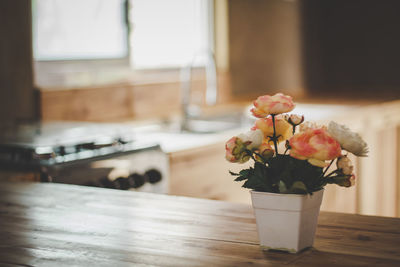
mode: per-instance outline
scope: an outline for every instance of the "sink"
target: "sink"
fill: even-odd
[[[225,113],[215,115],[201,116],[189,119],[186,122],[185,128],[182,127],[182,121],[177,118],[172,120],[168,120],[140,126],[134,126],[135,138],[145,141],[152,142],[158,142],[164,152],[169,153],[191,149],[219,143],[225,143],[229,138],[238,133],[247,131],[255,123],[242,111]]]
[[[253,124],[254,120],[249,119],[243,112],[232,112],[228,114],[222,114],[210,116],[202,116],[194,118],[189,118],[185,121],[182,122],[182,126],[181,130],[184,132],[197,133],[215,133],[222,132],[228,130],[241,128],[245,127],[249,127]]]
[[[242,125],[241,124],[236,122],[223,121],[213,120],[201,120],[198,119],[194,120],[188,120],[183,128],[183,131],[191,132],[196,133],[211,133],[220,132],[231,129],[238,128]]]

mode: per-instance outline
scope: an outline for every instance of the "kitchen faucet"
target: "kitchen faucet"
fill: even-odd
[[[214,53],[209,49],[206,53],[199,53],[195,55],[193,59],[189,65],[181,70],[181,91],[182,119],[181,130],[190,130],[188,126],[188,122],[192,119],[198,118],[201,114],[201,110],[200,106],[195,104],[191,104],[192,78],[192,70],[199,56],[206,56],[205,69],[206,84],[205,101],[206,105],[210,106],[216,104],[217,102],[218,89],[217,84],[217,75],[215,59]]]

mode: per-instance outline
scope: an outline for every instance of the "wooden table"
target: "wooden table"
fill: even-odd
[[[291,254],[263,251],[259,248],[254,216],[251,206],[218,201],[85,187],[57,184],[16,184],[0,184],[0,266],[181,266],[315,266],[400,266],[400,219],[392,218],[363,216],[321,212],[314,247],[299,254]]]

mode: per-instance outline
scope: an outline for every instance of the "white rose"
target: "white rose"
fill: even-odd
[[[340,143],[341,148],[357,156],[367,156],[368,151],[368,147],[365,141],[361,137],[358,133],[352,132],[348,127],[339,124],[335,122],[331,121],[328,126],[328,133]]]
[[[249,131],[245,133],[243,133],[237,136],[239,138],[244,142],[242,143],[248,143],[248,145],[246,147],[247,149],[252,150],[258,148],[261,144],[263,140],[263,133],[260,129],[256,129],[256,130]]]
[[[341,170],[343,174],[347,175],[351,175],[353,172],[354,167],[350,159],[346,156],[340,156],[337,160],[336,164],[338,169],[340,169]]]

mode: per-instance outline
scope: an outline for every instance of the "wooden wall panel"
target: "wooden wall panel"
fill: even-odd
[[[398,178],[397,175],[398,170],[397,165],[397,159],[400,154],[398,147],[396,135],[397,136],[396,125],[389,125],[386,129],[382,130],[377,133],[379,135],[381,147],[380,159],[379,163],[381,167],[378,171],[378,176],[379,178],[378,183],[377,190],[379,190],[378,207],[379,212],[378,215],[387,216],[396,216],[396,212],[397,198],[396,200]]]
[[[41,112],[43,120],[98,121],[103,121],[120,120],[130,118],[133,116],[132,97],[132,88],[127,86],[115,86],[111,87],[107,86],[102,88],[80,89],[45,91],[41,91]]]
[[[87,121],[116,121],[136,119],[167,118],[181,113],[181,83],[177,78],[171,81],[165,82],[149,82],[141,84],[129,83],[110,85],[106,85],[99,87],[67,89],[48,88],[40,90],[41,116],[42,120],[64,120]],[[230,92],[230,77],[228,72],[222,71],[218,73],[218,104],[225,104],[231,102],[232,98]],[[194,71],[194,78],[192,82],[192,102],[204,106],[204,94],[205,88],[204,75],[200,72]]]
[[[1,38],[0,45],[0,126],[7,124],[12,124],[18,121],[37,118],[36,101],[33,85],[32,46],[31,0],[2,0],[0,3],[0,34]]]
[[[229,60],[232,82],[232,88],[233,94],[237,95],[246,96],[250,94],[254,96],[258,95],[282,91],[293,96],[302,95],[301,50],[300,22],[298,1],[266,0],[229,0]]]
[[[134,108],[133,110],[135,118],[150,118],[152,117],[167,118],[174,114],[180,114],[180,101],[181,97],[180,90],[180,83],[169,83],[162,86],[161,88],[159,84],[138,85],[133,87]]]
[[[400,217],[400,153],[398,153],[396,156],[395,169],[396,167],[396,179],[395,177],[396,183],[392,186],[396,188],[396,197],[395,204],[396,216],[399,217]],[[400,151],[400,126],[399,124],[396,128],[396,145],[395,150],[399,152]]]

